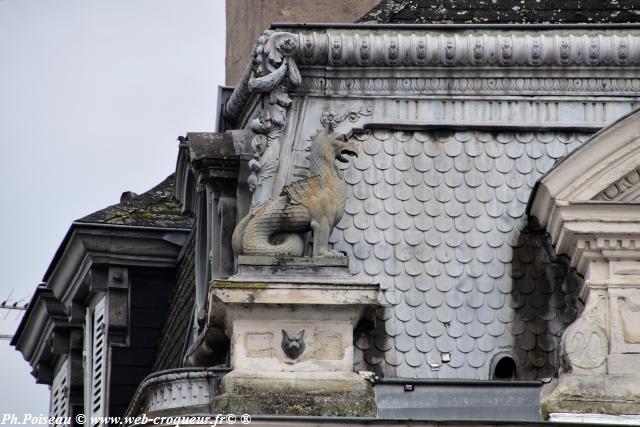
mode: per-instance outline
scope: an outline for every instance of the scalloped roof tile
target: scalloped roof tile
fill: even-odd
[[[588,134],[536,134],[449,132],[395,132],[377,130],[356,136],[364,148],[353,164],[343,166],[346,180],[352,189],[343,218],[330,236],[335,249],[346,252],[350,259],[350,270],[353,274],[374,276],[382,284],[377,329],[368,336],[356,340],[361,368],[375,370],[381,375],[418,378],[442,378],[489,379],[492,360],[496,355],[510,353],[516,361],[521,380],[551,376],[557,369],[560,334],[576,315],[575,294],[578,280],[563,261],[556,256],[544,233],[528,225],[525,209],[533,184],[555,163],[555,155],[564,155],[587,139]],[[451,362],[442,365],[441,353],[451,353]],[[440,363],[437,370],[431,369],[430,363]]]

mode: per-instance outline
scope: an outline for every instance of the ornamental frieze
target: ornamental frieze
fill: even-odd
[[[297,34],[300,48],[295,56],[300,66],[321,65],[366,67],[431,66],[441,67],[480,66],[534,66],[538,67],[559,66],[627,66],[640,64],[640,34],[628,31],[609,31],[605,33],[588,30],[563,30],[539,32],[533,31],[497,31],[492,34],[485,34],[474,31],[440,32],[413,30],[362,30],[319,29],[311,31],[302,31]]]
[[[587,96],[595,94],[608,95],[638,96],[640,92],[640,79],[636,76],[623,76],[616,78],[597,76],[580,77],[528,76],[505,76],[499,73],[492,76],[452,76],[450,72],[446,77],[431,73],[428,77],[422,76],[418,77],[410,76],[395,77],[347,76],[313,76],[305,78],[297,92],[327,95],[346,95],[355,93],[377,95],[400,95],[404,96],[435,95],[510,95],[564,95]]]

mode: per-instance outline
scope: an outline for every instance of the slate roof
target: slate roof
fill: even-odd
[[[185,245],[179,261],[176,277],[176,284],[172,291],[169,307],[157,348],[156,355],[152,370],[154,372],[181,367],[185,342],[188,338],[190,333],[189,327],[195,299],[195,237],[193,232]]]
[[[557,369],[559,341],[564,328],[576,317],[576,294],[580,279],[555,255],[546,235],[527,222],[525,208],[535,182],[559,160],[584,142],[590,134],[561,133],[414,132],[375,130],[354,137],[362,142],[361,153],[344,172],[345,181],[352,186],[352,195],[348,198],[344,216],[332,234],[330,242],[350,257],[350,270],[355,275],[373,276],[380,282],[382,293],[375,331],[356,340],[359,367],[390,377],[489,379],[491,365],[499,354],[508,354],[516,360],[520,380],[552,376]],[[443,365],[441,357],[442,352],[451,352],[451,362]],[[431,370],[430,363],[441,364],[437,370]]]
[[[136,226],[178,228],[190,229],[193,224],[193,218],[182,214],[174,195],[175,176],[172,174],[159,184],[142,194],[133,196],[127,200],[100,210],[77,220],[76,222],[83,223]]]
[[[640,0],[446,0],[383,0],[357,22],[364,23],[495,23],[624,23],[640,22]]]

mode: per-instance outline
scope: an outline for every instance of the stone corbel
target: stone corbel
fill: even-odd
[[[49,319],[51,329],[51,333],[47,341],[48,347],[45,352],[40,354],[40,360],[36,363],[32,373],[36,378],[36,382],[40,383],[51,384],[53,380],[54,374],[55,358],[69,349],[69,328],[67,314],[63,305],[51,292],[41,293],[41,297],[45,312]]]
[[[128,269],[123,267],[103,266],[93,266],[86,276],[85,281],[88,285],[89,293],[95,295],[102,294],[106,295],[106,304],[108,324],[106,326],[108,341],[110,345],[118,345],[122,346],[127,345],[129,337],[129,311],[130,307],[129,296],[129,292],[130,282],[128,274]],[[76,307],[72,312],[76,320],[82,314],[80,308]]]
[[[107,274],[107,307],[108,313],[107,317],[108,321],[107,329],[110,344],[122,345],[126,345],[129,337],[129,311],[130,307],[129,296],[129,292],[130,282],[127,268],[117,267],[109,267]]]
[[[52,366],[48,363],[42,362],[37,362],[33,368],[31,372],[32,376],[36,378],[36,383],[41,384],[52,384],[53,380],[54,374]]]
[[[206,246],[199,246],[199,250],[206,249],[206,260],[211,278],[229,277],[234,271],[234,257],[231,247],[231,238],[236,221],[236,187],[235,182],[227,179],[209,179],[206,185],[206,204],[208,212],[206,213],[207,223],[206,236],[200,234],[198,239],[206,239]],[[212,366],[224,363],[228,348],[228,340],[220,324],[213,323],[207,319],[206,313],[216,309],[207,301],[206,294],[208,283],[201,278],[202,283],[197,283],[196,302],[196,320],[198,324],[192,344],[187,351],[185,357],[185,365],[190,366]],[[197,262],[204,262],[205,257],[200,254]]]

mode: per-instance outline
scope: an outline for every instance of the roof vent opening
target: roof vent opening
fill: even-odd
[[[516,380],[517,378],[516,365],[514,359],[508,356],[506,356],[501,358],[495,366],[493,376],[493,380]]]

